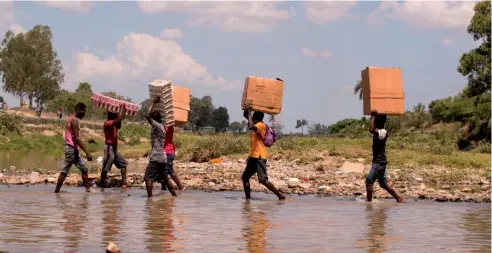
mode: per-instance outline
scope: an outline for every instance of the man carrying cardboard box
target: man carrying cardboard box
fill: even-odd
[[[249,180],[256,172],[257,174],[259,183],[263,184],[265,186],[271,191],[275,193],[280,200],[286,200],[286,196],[279,192],[273,184],[268,180],[267,169],[266,167],[268,154],[267,149],[263,141],[267,134],[267,126],[263,121],[264,113],[260,112],[255,112],[252,114],[250,110],[245,110],[243,115],[248,121],[248,128],[250,131],[250,150],[245,171],[243,173],[242,178],[244,190],[247,199],[251,199],[250,194],[251,190]],[[250,105],[248,105],[247,109],[250,109]]]
[[[388,136],[385,127],[387,116],[383,114],[379,114],[375,111],[371,111],[371,115],[369,132],[373,133],[373,143],[372,148],[373,156],[373,160],[371,169],[366,179],[367,201],[372,202],[373,186],[376,180],[379,182],[380,187],[384,189],[396,199],[398,203],[403,203],[403,200],[392,187],[388,185],[386,178],[386,171],[387,161],[385,149]]]

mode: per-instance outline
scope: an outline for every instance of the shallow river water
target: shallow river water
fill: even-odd
[[[0,252],[104,252],[109,241],[115,242],[122,252],[221,252],[225,253],[240,252],[313,252],[491,252],[491,204],[453,203],[441,203],[422,201],[397,204],[390,200],[380,201],[370,204],[354,199],[341,199],[292,196],[287,202],[279,203],[273,195],[253,193],[255,198],[249,202],[244,201],[242,193],[230,192],[211,193],[188,191],[174,199],[156,189],[154,198],[148,200],[143,189],[113,189],[97,190],[92,193],[84,193],[82,188],[63,187],[67,192],[56,195],[52,192],[54,186],[0,186]]]

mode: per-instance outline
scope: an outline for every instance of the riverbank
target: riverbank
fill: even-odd
[[[283,193],[300,195],[311,194],[322,196],[365,197],[365,177],[370,169],[361,158],[359,162],[350,162],[342,158],[332,157],[327,153],[320,152],[317,156],[319,160],[313,163],[304,164],[298,160],[287,161],[278,156],[274,156],[269,160],[268,167],[269,178]],[[391,185],[406,199],[427,199],[439,201],[468,202],[490,202],[491,189],[490,180],[477,174],[468,176],[460,180],[454,177],[443,180],[450,171],[444,168],[435,167],[426,169],[388,169],[388,179]],[[210,163],[176,162],[175,169],[184,185],[189,189],[209,191],[242,191],[241,175],[245,166],[245,159],[223,158]],[[4,171],[0,177],[0,183],[10,185],[29,184],[56,184],[58,173],[45,173],[21,171],[14,169]],[[127,181],[131,187],[143,187],[143,172],[129,173]],[[81,185],[81,177],[74,167],[72,172],[66,180],[66,185]],[[108,181],[110,187],[119,187],[121,183],[119,172],[114,167]],[[148,163],[146,158],[128,159],[129,167],[143,168]],[[255,175],[251,180],[252,189],[256,192],[267,192],[266,188],[259,184]],[[388,194],[377,186],[374,194],[375,198],[391,198]],[[99,176],[96,172],[90,175],[91,184],[95,185],[99,183]]]

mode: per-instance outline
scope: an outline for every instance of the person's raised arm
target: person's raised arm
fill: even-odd
[[[77,145],[86,153],[87,159],[88,161],[92,161],[92,157],[91,155],[85,147],[85,146],[80,138],[80,134],[79,129],[80,129],[78,120],[74,118],[74,119],[71,120],[71,125],[74,131],[76,145]]]
[[[375,121],[377,114],[377,112],[373,111],[372,110],[371,115],[369,127],[369,132],[375,135],[378,135],[378,131],[376,130],[378,130],[375,126]]]
[[[257,128],[254,123],[253,121],[252,114],[251,112],[248,112],[248,129],[253,131],[256,132],[257,132]]]
[[[120,105],[121,109],[117,117],[113,122],[113,124],[117,124],[121,122],[124,118],[124,116],[126,112],[126,107],[124,103],[123,103]]]
[[[248,120],[249,112],[247,109],[245,110],[243,110],[243,117],[247,120]]]
[[[146,114],[145,117],[149,123],[150,124],[152,124],[151,114],[154,108],[155,104],[159,103],[160,102],[160,98],[159,96],[157,97],[153,100],[149,106]]]

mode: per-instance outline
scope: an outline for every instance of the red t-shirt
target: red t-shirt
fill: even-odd
[[[175,154],[175,147],[173,143],[173,141],[174,127],[172,126],[165,128],[166,134],[165,132],[165,137],[164,150],[166,154]]]
[[[118,137],[117,136],[117,130],[115,126],[113,124],[114,121],[113,120],[109,120],[104,123],[104,130],[105,142],[106,144],[115,145],[117,144]]]

